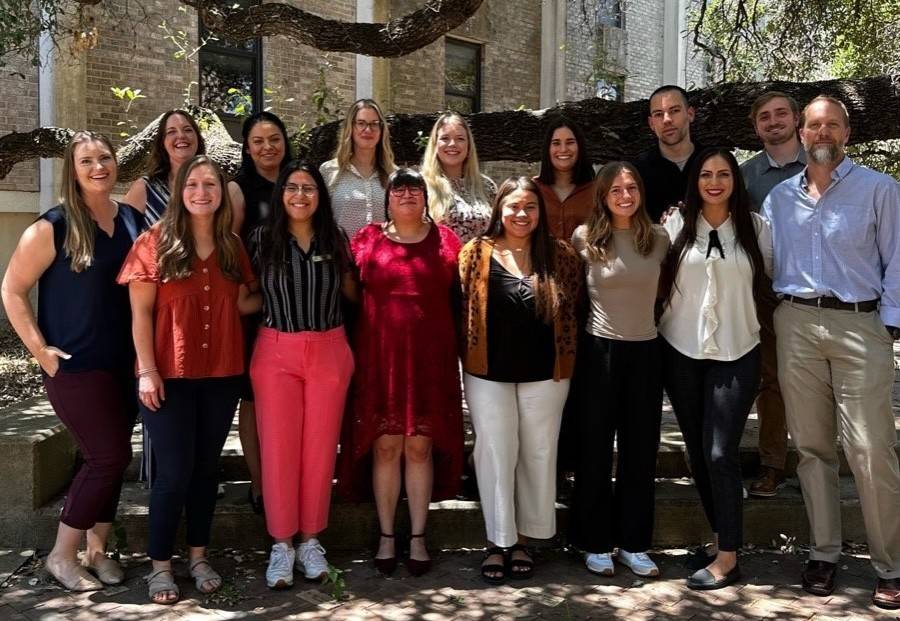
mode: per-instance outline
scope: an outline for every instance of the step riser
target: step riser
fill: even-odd
[[[807,543],[809,536],[807,517],[801,504],[772,500],[746,503],[744,514],[744,542],[769,547],[773,541],[781,542],[781,534],[793,537],[800,543]],[[672,501],[658,502],[653,543],[656,547],[685,547],[709,540],[711,535],[699,502]],[[433,509],[429,512],[428,533],[429,546],[435,549],[479,548],[484,546],[484,524],[481,512],[476,506],[471,508]],[[339,503],[332,507],[329,529],[320,537],[325,547],[343,550],[371,550],[377,531],[377,521],[374,505]],[[57,517],[45,511],[34,515],[0,515],[0,546],[14,548],[35,548],[46,550],[52,546],[57,528]],[[227,513],[218,512],[213,523],[211,546],[236,548],[267,547],[272,543],[266,532],[263,518],[243,511]],[[126,515],[119,518],[127,533],[127,546],[130,551],[145,551],[148,544],[148,519],[145,513],[138,515]],[[843,539],[848,541],[865,542],[865,530],[858,501],[842,502]],[[558,532],[566,533],[568,509],[561,508],[557,510]],[[408,533],[408,518],[402,505],[398,512],[398,530]],[[178,541],[183,542],[185,537],[181,531]]]
[[[686,453],[678,451],[661,451],[658,456],[656,478],[682,478],[691,476]],[[223,455],[220,459],[220,481],[249,481],[249,473],[243,455],[230,453]],[[743,449],[740,454],[742,471],[749,477],[755,475],[759,467],[759,456],[755,450]],[[792,449],[788,454],[785,469],[787,477],[795,476],[798,459],[798,453]],[[138,481],[140,458],[139,454],[133,460],[126,473],[125,481]],[[845,457],[841,451],[840,456],[840,476],[851,476],[851,472]],[[896,451],[900,460],[900,445]],[[615,472],[615,458],[613,469]]]

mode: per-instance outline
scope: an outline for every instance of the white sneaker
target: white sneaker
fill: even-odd
[[[266,572],[266,578],[267,586],[272,589],[284,589],[293,586],[293,568],[295,560],[295,552],[292,546],[285,543],[276,543],[272,547],[268,566]]]
[[[622,564],[629,568],[635,575],[642,577],[655,577],[659,576],[659,569],[646,552],[629,552],[620,548],[617,555],[617,560]]]
[[[585,553],[585,563],[588,570],[594,573],[606,576],[614,576],[614,565],[610,553]]]
[[[304,572],[304,575],[307,580],[318,580],[327,575],[328,565],[325,555],[326,551],[315,537],[297,546],[296,551],[296,570]]]

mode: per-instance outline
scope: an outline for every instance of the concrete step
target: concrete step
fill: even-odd
[[[666,402],[663,412],[656,476],[660,478],[671,478],[690,477],[690,471],[683,439],[670,405]],[[249,473],[244,459],[236,421],[227,440],[220,461],[220,480],[249,480]],[[756,473],[759,465],[758,444],[759,423],[754,408],[747,423],[740,447],[741,464],[745,475],[750,476]],[[130,481],[137,481],[142,451],[140,426],[136,426],[132,442],[135,455],[126,477]],[[789,476],[795,476],[798,455],[790,439],[786,467],[786,471]],[[471,452],[474,442],[474,435],[471,430],[471,426],[466,424],[466,452]],[[842,476],[851,476],[844,454],[840,452],[840,471]],[[900,460],[900,409],[898,409],[896,422],[898,437],[897,453]]]
[[[694,486],[689,479],[658,480],[654,545],[659,547],[692,545],[708,538],[710,534]],[[744,510],[745,542],[760,545],[772,545],[772,541],[781,542],[783,535],[804,543],[808,540],[808,524],[797,479],[790,479],[779,495],[771,499],[747,499]],[[218,547],[268,546],[269,542],[263,518],[254,514],[246,500],[248,484],[244,482],[225,483],[226,496],[218,501],[213,528],[212,545]],[[479,503],[471,499],[432,503],[429,516],[429,545],[434,548],[452,549],[484,546],[484,525]],[[377,524],[374,505],[370,503],[354,503],[335,501],[332,506],[329,529],[321,537],[326,548],[354,550],[371,549]],[[29,520],[12,523],[0,513],[0,528],[6,535],[3,546],[48,548],[52,543],[62,502],[61,498],[34,513]],[[149,492],[137,483],[128,483],[123,491],[119,520],[127,536],[127,548],[132,551],[144,551],[147,545]],[[841,478],[841,507],[845,541],[865,542],[865,533],[858,499],[852,479]],[[557,504],[558,532],[565,534],[568,514],[567,505]],[[405,504],[401,503],[398,519],[399,530],[406,530]]]

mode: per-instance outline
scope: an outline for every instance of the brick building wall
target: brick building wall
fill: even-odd
[[[13,131],[30,131],[39,125],[38,70],[25,60],[13,59],[0,73],[0,136]],[[0,191],[22,191],[33,192],[38,190],[38,161],[33,161],[16,164],[5,179],[0,180]]]

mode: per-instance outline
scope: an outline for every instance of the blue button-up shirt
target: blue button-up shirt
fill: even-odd
[[[777,293],[807,298],[832,295],[845,302],[858,302],[881,298],[880,315],[885,325],[900,326],[900,185],[892,177],[855,164],[846,156],[833,172],[831,183],[817,201],[808,194],[806,170],[776,186],[764,201],[763,214],[770,224],[774,245],[774,288]]]

